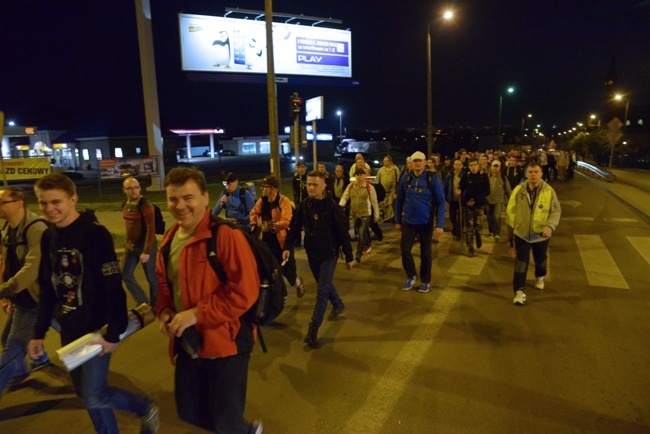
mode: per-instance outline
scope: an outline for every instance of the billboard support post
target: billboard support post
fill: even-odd
[[[318,168],[317,149],[317,124],[316,120],[313,120],[312,124],[313,146],[313,170],[315,170]]]
[[[273,21],[272,0],[265,0],[266,48],[267,46],[267,90],[269,130],[271,152],[270,171],[279,181],[281,178],[280,167],[278,126],[277,105],[277,98],[275,78],[275,69],[273,39]]]

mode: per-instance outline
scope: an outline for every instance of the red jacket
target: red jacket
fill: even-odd
[[[244,234],[225,225],[220,226],[217,232],[216,250],[218,259],[227,275],[227,285],[221,282],[212,268],[207,257],[207,240],[211,237],[210,224],[210,210],[206,209],[205,213],[198,225],[195,235],[189,239],[181,254],[179,265],[180,292],[185,309],[197,308],[197,331],[203,336],[203,344],[198,352],[199,358],[225,358],[239,353],[235,340],[241,328],[240,318],[257,300],[260,285],[256,261]],[[159,280],[159,293],[156,308],[158,315],[166,308],[176,311],[167,280],[165,257],[159,253],[155,270]],[[178,228],[177,222],[165,235],[161,245],[161,251],[170,244]],[[174,350],[174,340],[170,339],[170,356],[173,364]]]

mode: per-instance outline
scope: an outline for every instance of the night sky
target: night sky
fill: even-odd
[[[343,126],[352,129],[379,129],[426,126],[426,28],[430,22],[432,35],[434,124],[438,127],[497,126],[499,94],[511,85],[517,90],[503,99],[503,125],[519,126],[526,113],[533,113],[535,123],[569,125],[601,110],[604,96],[604,81],[612,56],[616,56],[619,89],[629,95],[631,107],[650,103],[650,0],[506,0],[494,1],[466,0],[454,3],[455,18],[450,22],[439,22],[443,2],[422,1],[348,0],[304,1],[275,0],[274,11],[340,19],[352,31],[353,75],[359,86],[300,86],[281,84],[277,85],[280,128],[288,123],[288,96],[295,91],[306,98],[324,95],[327,118],[319,122],[319,131],[338,133],[339,121],[335,111],[343,110]],[[18,124],[91,133],[144,134],[144,114],[134,1],[126,0],[31,1],[3,1],[0,17],[0,111]],[[178,12],[224,16],[225,6],[264,10],[264,0],[248,1],[152,0],[153,28],[162,128],[222,127],[228,135],[260,135],[268,133],[266,85],[191,81],[180,67]]]

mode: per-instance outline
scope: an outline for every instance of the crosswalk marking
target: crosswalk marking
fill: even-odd
[[[449,268],[448,272],[453,274],[472,275],[476,276],[480,275],[488,260],[494,248],[494,243],[489,242],[483,244],[482,248],[475,250],[476,255],[470,258],[470,257],[463,255],[458,256],[453,265]]]
[[[599,235],[581,235],[575,234],[574,238],[580,253],[583,265],[590,285],[614,288],[629,289],[627,282],[623,277],[613,258],[606,247]]]
[[[627,239],[646,261],[650,264],[650,237],[627,236]]]
[[[439,331],[454,306],[461,291],[467,284],[469,276],[453,276],[448,284],[439,294],[438,298],[408,341],[404,345],[382,376],[369,391],[364,404],[351,417],[342,432],[349,432],[372,433],[381,432],[396,403],[403,398],[404,392],[416,368],[420,365],[423,358],[427,354]]]
[[[639,221],[635,218],[604,218],[603,220],[607,222],[618,223],[635,223]]]

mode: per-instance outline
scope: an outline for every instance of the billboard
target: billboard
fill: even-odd
[[[135,177],[137,178],[158,175],[157,159],[151,157],[145,157],[141,158],[133,158],[119,159],[115,158],[98,160],[101,179],[123,179],[127,177]]]
[[[312,98],[306,101],[305,105],[306,107],[306,122],[323,119],[324,105],[324,99],[323,95],[318,97]]]
[[[42,177],[51,173],[51,166],[49,158],[18,158],[16,159],[5,159],[3,163],[6,179],[12,181],[19,181],[39,179]]]
[[[266,44],[266,25],[264,21],[238,19],[180,13],[179,17],[182,70],[189,71],[239,73],[267,73]],[[352,76],[351,31],[273,22],[273,38],[275,74],[288,74],[348,78]]]

